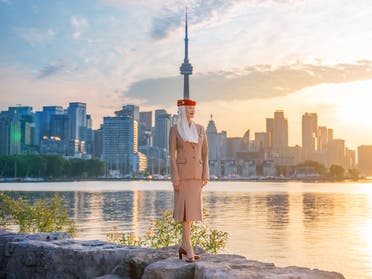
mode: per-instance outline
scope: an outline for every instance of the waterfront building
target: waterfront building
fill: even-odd
[[[316,113],[305,113],[302,117],[302,147],[304,155],[304,159],[307,160],[311,159],[312,152],[313,153],[316,149],[317,145],[318,129],[318,118]]]
[[[262,172],[263,176],[269,177],[273,177],[276,176],[276,172],[275,163],[273,160],[265,160],[263,163],[262,168]]]
[[[60,115],[64,114],[64,109],[60,106],[43,106],[43,108],[40,115],[40,121],[35,124],[41,126],[36,130],[40,133],[37,138],[42,141],[43,137],[45,137],[49,138],[51,135],[51,120],[53,115]],[[38,145],[41,143],[37,142],[36,144]]]
[[[151,140],[152,132],[151,134],[152,126],[152,111],[148,111],[146,112],[140,112],[139,115],[139,132],[138,141],[139,139],[138,145],[141,146],[147,145],[151,145]]]
[[[62,140],[66,140],[70,138],[69,135],[70,130],[69,128],[69,124],[70,120],[69,119],[69,115],[65,114],[56,114],[51,116],[51,122],[50,124],[51,130],[50,134],[51,136],[60,138]]]
[[[71,139],[77,139],[81,141],[84,141],[84,137],[83,132],[87,125],[86,105],[85,103],[75,102],[71,102],[73,103],[69,103],[69,106],[67,110],[67,113],[69,117],[69,130],[70,128],[69,137]]]
[[[266,132],[268,136],[269,146],[272,152],[276,153],[280,156],[281,154],[285,154],[287,152],[288,144],[288,120],[284,116],[284,111],[274,111],[274,118],[266,118]]]
[[[213,115],[209,116],[211,117],[209,122],[207,126],[206,132],[208,145],[208,155],[209,161],[216,160],[220,160],[225,159],[226,151],[227,135],[225,131],[218,133],[217,130],[215,123],[213,119]]]
[[[257,175],[256,166],[255,160],[240,160],[239,163],[239,167],[238,174],[242,177],[248,177],[255,176]]]
[[[157,148],[163,149],[169,152],[169,135],[171,124],[171,115],[167,113],[161,113],[157,112],[160,110],[157,110],[156,113],[157,116],[155,120],[155,129],[154,146],[159,147]],[[160,111],[164,112],[164,109]]]
[[[351,169],[355,169],[356,167],[356,154],[355,150],[352,150],[348,148],[345,148],[345,169],[347,170]]]
[[[144,172],[147,168],[147,156],[144,154],[140,152],[135,152],[133,158],[133,167],[134,165],[133,171]]]
[[[358,146],[358,167],[362,175],[367,176],[372,176],[372,145],[360,145],[362,146]]]
[[[103,146],[103,136],[102,123],[100,127],[100,128],[96,130],[93,131],[93,139],[94,137],[93,143],[93,147],[92,156],[96,158],[101,158],[102,154]]]
[[[13,115],[16,114],[20,123],[21,143],[21,153],[35,153],[36,151],[34,144],[34,136],[35,128],[34,117],[34,113],[32,107],[26,106],[17,106],[15,107],[9,107],[8,112]]]
[[[2,111],[0,114],[0,155],[12,155],[21,153],[21,127],[19,117],[17,111]]]
[[[123,106],[121,110],[120,111],[116,111],[115,114],[118,117],[125,117],[136,120],[138,123],[140,120],[139,106],[133,105],[134,104],[129,104],[124,106]]]
[[[238,137],[228,137],[226,140],[226,152],[224,158],[224,159],[231,160],[236,160],[237,158],[237,153],[241,151],[242,150],[241,147],[242,138]]]
[[[102,126],[103,145],[102,158],[106,163],[109,170],[117,170],[121,175],[128,174],[136,170],[136,166],[133,164],[134,160],[133,158],[134,154],[138,152],[138,122],[132,118],[124,117],[104,117],[104,122]]]
[[[345,140],[341,139],[333,139],[328,141],[326,153],[326,166],[329,167],[332,165],[337,165],[341,166],[345,168]]]

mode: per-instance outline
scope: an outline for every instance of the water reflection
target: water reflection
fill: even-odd
[[[274,263],[279,266],[298,265],[342,272],[348,278],[372,278],[372,196],[372,184],[316,184],[286,183],[274,184],[229,182],[227,183],[211,183],[204,192],[204,205],[210,215],[206,221],[208,226],[229,232],[230,236],[225,252],[241,254],[253,259]],[[105,187],[98,188],[97,184],[87,185],[75,191],[64,191],[60,184],[56,185],[62,198],[78,228],[78,239],[106,239],[106,234],[112,231],[115,224],[119,231],[141,234],[145,233],[152,219],[159,217],[160,213],[159,209],[173,209],[173,194],[168,184],[116,184],[108,182]],[[30,201],[52,198],[57,193],[52,191],[12,191],[8,193],[15,198],[21,196]],[[66,190],[81,184],[68,184]],[[95,191],[86,191],[91,186]]]

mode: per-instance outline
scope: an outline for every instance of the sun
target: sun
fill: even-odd
[[[372,125],[372,87],[371,89],[371,93],[367,94],[356,93],[351,96],[343,96],[335,102],[338,103],[338,117],[340,117],[340,121],[345,125],[350,126],[356,126],[362,128],[370,129]]]

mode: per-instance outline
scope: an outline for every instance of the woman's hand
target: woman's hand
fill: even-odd
[[[202,183],[202,187],[203,187],[208,183],[208,179],[202,179],[201,182]]]
[[[173,187],[175,192],[178,192],[180,188],[180,182],[178,181],[174,181],[173,183]]]

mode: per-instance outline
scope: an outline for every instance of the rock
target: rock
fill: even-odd
[[[199,261],[195,265],[195,279],[200,279],[219,278],[224,279],[235,278],[254,279],[258,278],[273,279],[338,279],[344,279],[344,276],[338,273],[334,272],[321,271],[316,269],[312,270],[308,268],[296,267],[284,267],[286,268],[277,267],[272,263],[266,263],[250,260],[238,255],[225,255],[206,255]]]
[[[295,278],[308,279],[312,278],[321,279],[344,279],[343,274],[299,267],[277,267],[273,264],[249,260],[239,255],[215,255],[205,254],[204,250],[194,247],[196,253],[201,255],[201,259],[193,263],[187,263],[178,259],[177,246],[173,246],[157,249],[119,245],[97,240],[84,241],[71,239],[68,233],[18,234],[0,231],[0,278],[41,278],[52,279],[87,278],[114,279],[123,278],[138,278],[153,279],[164,278],[168,279],[175,278],[179,279],[186,278],[204,279],[213,278],[275,278],[284,279]]]
[[[146,248],[148,249],[141,248],[128,253],[126,258],[115,268],[114,273],[122,276],[126,276],[126,274],[130,274],[131,278],[141,278],[143,274],[146,267],[151,264],[158,261],[172,257],[178,254],[178,246],[170,246],[158,249]],[[206,252],[204,250],[198,247],[195,247],[195,252],[198,253],[203,254]]]
[[[142,279],[178,279],[195,278],[195,263],[188,263],[185,261],[180,261],[178,258],[174,257],[173,258],[169,258],[165,260],[155,262],[146,267]]]
[[[201,279],[210,279],[214,278],[223,279],[237,278],[238,279],[255,279],[259,278],[272,279],[276,278],[281,279],[344,279],[343,275],[335,272],[320,271],[316,269],[312,270],[307,268],[295,267],[280,268],[271,263],[266,263],[249,260],[244,257],[237,255],[214,255],[206,254],[199,260],[192,263],[187,263],[184,261],[180,261],[176,258],[171,258],[153,263],[146,267],[143,277],[145,279],[186,279],[190,278]]]

